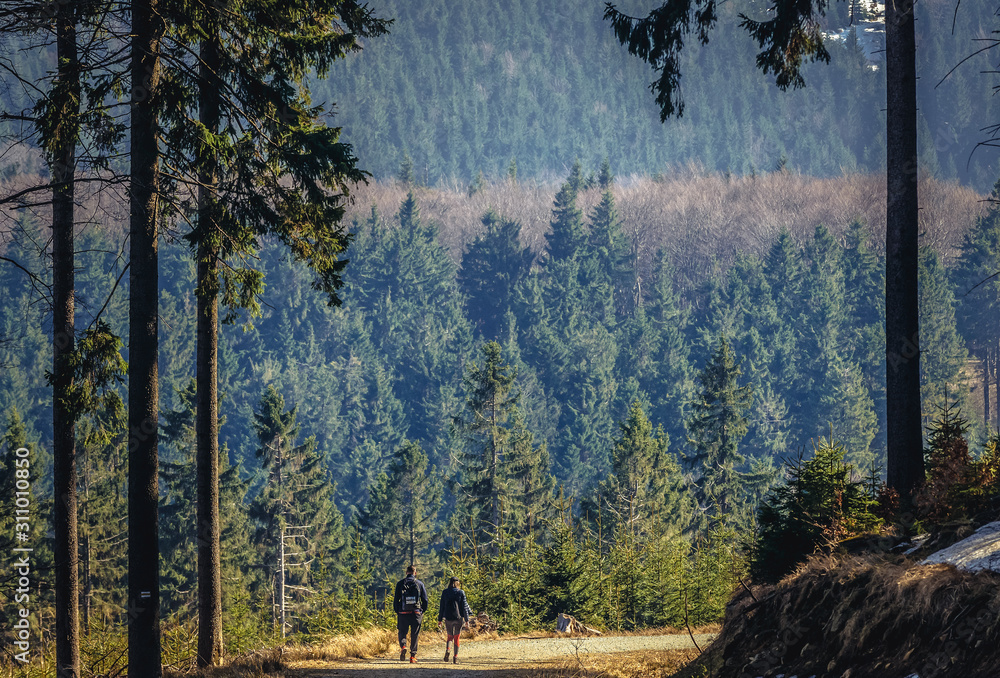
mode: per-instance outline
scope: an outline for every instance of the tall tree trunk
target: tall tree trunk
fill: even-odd
[[[53,474],[54,507],[53,511],[56,620],[56,672],[59,677],[76,678],[80,671],[77,475],[75,443],[75,417],[67,398],[74,380],[69,359],[75,348],[74,307],[74,239],[75,155],[80,103],[80,86],[74,10],[76,3],[59,3],[57,7],[57,82],[53,88],[62,128],[52,150],[53,209],[52,222],[53,296]]]
[[[992,410],[990,400],[990,386],[991,376],[989,356],[989,352],[987,350],[982,358],[983,372],[983,385],[984,421],[989,432],[991,422],[991,416]]]
[[[197,664],[202,667],[217,664],[221,659],[223,648],[222,628],[219,490],[218,396],[217,385],[218,363],[218,228],[215,217],[216,209],[217,159],[210,151],[208,157],[199,159],[204,163],[200,172],[198,228],[200,232],[197,255],[197,406],[196,410],[198,557],[198,587],[199,627]],[[209,132],[217,133],[219,125],[220,93],[217,75],[220,60],[217,28],[210,17],[209,38],[201,43],[201,69],[199,100],[201,121]]]
[[[886,247],[887,484],[899,492],[904,505],[909,505],[911,491],[924,479],[921,420],[918,318],[918,230],[917,129],[915,43],[913,0],[891,0],[885,3],[887,104],[887,212]]]
[[[128,423],[129,427],[128,512],[128,678],[157,678],[162,675],[161,658],[158,529],[158,451],[157,447],[158,401],[157,341],[158,337],[158,255],[157,234],[158,176],[157,101],[160,72],[158,55],[163,28],[156,0],[132,0],[131,78],[132,82],[130,158],[130,266]]]
[[[993,400],[993,420],[999,428],[1000,426],[1000,346],[994,346],[992,351],[987,354],[993,359],[990,362],[992,367],[990,374],[986,379],[986,390],[989,390],[991,384],[996,384],[996,390]],[[986,424],[989,429],[989,417],[987,417]]]
[[[283,453],[281,436],[276,436],[277,447],[276,470],[279,532],[278,537],[278,560],[276,576],[276,613],[280,625],[282,638],[285,637],[286,610],[285,605],[285,536],[286,516],[283,485]]]
[[[285,562],[285,523],[282,517],[279,530],[279,544],[278,565],[276,594],[278,603],[278,615],[282,638],[286,637],[286,615],[285,592],[286,565]]]

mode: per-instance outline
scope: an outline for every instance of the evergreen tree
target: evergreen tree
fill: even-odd
[[[549,257],[553,262],[576,257],[586,244],[586,235],[582,212],[577,205],[576,201],[582,185],[582,171],[579,161],[576,161],[567,179],[556,194],[550,224],[551,232],[547,237],[548,245],[547,249]]]
[[[691,405],[691,414],[687,423],[690,452],[685,455],[685,461],[695,472],[696,497],[703,508],[718,519],[734,513],[739,509],[741,494],[741,479],[739,469],[745,460],[738,448],[749,427],[746,416],[753,402],[752,388],[738,384],[742,373],[728,340],[720,336],[717,346],[698,378],[700,386],[699,393]]]
[[[923,460],[918,451],[920,444],[920,388],[919,351],[910,349],[918,334],[918,226],[917,141],[915,14],[913,1],[886,5],[886,81],[887,85],[886,172],[889,199],[887,204],[886,259],[887,470],[889,485],[901,492],[906,502],[923,475]],[[620,43],[660,72],[653,86],[662,119],[684,113],[679,90],[680,56],[686,36],[694,29],[704,45],[716,21],[716,1],[700,0],[677,7],[668,2],[640,18],[632,17],[609,3],[605,12]],[[824,43],[817,15],[825,14],[825,1],[778,4],[770,17],[760,22],[744,16],[741,25],[760,47],[755,65],[766,73],[773,73],[779,89],[804,87],[802,72],[803,59],[830,62],[830,54]]]
[[[784,482],[770,491],[762,504],[759,514],[760,530],[751,566],[753,575],[762,581],[775,582],[793,570],[795,566],[818,549],[831,550],[840,540],[872,530],[879,522],[873,512],[876,503],[871,488],[856,478],[855,467],[845,461],[845,448],[834,440],[820,439],[812,459],[804,460],[801,455],[786,465]]]
[[[465,298],[466,315],[486,340],[498,340],[505,316],[512,308],[514,291],[528,275],[534,257],[530,249],[522,246],[520,240],[521,225],[515,221],[501,217],[491,209],[481,218],[485,231],[472,242],[463,256],[457,279]]]
[[[935,250],[924,247],[921,253],[920,264],[921,337],[922,353],[921,368],[922,380],[921,391],[926,412],[949,404],[961,409],[965,407],[970,389],[966,381],[965,371],[968,355],[963,341],[956,328],[955,307],[955,298],[945,270]]]
[[[1000,268],[1000,202],[1000,180],[995,184],[991,197],[993,201],[987,213],[981,217],[964,237],[952,272],[957,303],[956,318],[959,329],[966,342],[969,352],[980,361],[983,378],[984,402],[984,419],[988,427],[994,418],[990,398],[990,384],[997,372],[997,366],[1000,361],[1000,326],[995,320],[1000,309],[1000,283],[995,275]],[[1000,411],[1000,398],[996,398],[992,404]]]
[[[368,503],[359,515],[358,523],[376,558],[381,565],[380,571],[387,577],[411,564],[420,564],[437,535],[437,516],[443,501],[443,485],[436,468],[428,466],[428,457],[415,442],[405,442],[393,455],[387,472],[380,473],[371,488]]]
[[[609,531],[609,537],[617,529],[622,529],[633,539],[644,540],[665,530],[678,533],[687,527],[692,517],[694,507],[682,477],[679,465],[672,454],[668,453],[669,437],[659,426],[655,432],[640,403],[632,402],[627,419],[619,423],[619,435],[615,442],[611,457],[611,475],[599,486],[597,499],[610,511],[613,523],[603,527]],[[581,510],[596,516],[602,508],[593,506],[593,501],[583,501]]]
[[[670,264],[665,251],[659,250],[654,260],[653,279],[648,299],[642,311],[647,315],[652,330],[650,363],[636,362],[625,374],[636,374],[651,399],[650,419],[663,423],[666,430],[674,440],[683,440],[686,436],[685,422],[687,405],[693,392],[693,372],[690,362],[690,349],[687,337],[690,322],[689,314],[675,288]],[[623,344],[632,347],[625,355],[639,355],[643,345],[634,340]]]
[[[628,242],[616,213],[614,198],[609,187],[603,192],[601,201],[594,209],[590,219],[590,228],[588,256],[594,260],[600,274],[611,286],[616,314],[620,318],[629,317],[636,305],[635,295],[636,279],[634,261]]]
[[[160,19],[168,30],[162,51],[166,67],[163,87],[173,95],[158,101],[157,122],[167,137],[162,150],[171,169],[162,187],[187,180],[197,186],[194,226],[188,237],[198,263],[198,405],[199,545],[199,667],[217,663],[222,655],[218,442],[218,307],[220,296],[227,306],[257,312],[261,275],[243,263],[259,249],[258,238],[265,233],[276,236],[296,259],[307,262],[315,274],[313,286],[327,293],[331,304],[337,304],[348,237],[339,224],[351,186],[365,178],[348,146],[339,141],[340,130],[322,124],[320,109],[311,105],[304,73],[314,71],[323,78],[334,61],[361,49],[360,39],[384,34],[387,25],[352,0],[272,4],[267,0],[240,0],[235,7],[200,6],[163,2]],[[197,49],[199,67],[191,69],[189,55]]]
[[[420,219],[418,206],[411,192],[401,207],[396,228],[379,226],[359,237],[351,256],[356,263],[347,280],[351,288],[346,300],[347,309],[363,311],[370,326],[371,342],[384,357],[386,367],[395,376],[394,393],[403,406],[408,424],[407,437],[425,447],[434,465],[440,465],[447,457],[449,438],[439,423],[461,406],[457,391],[462,372],[462,361],[471,347],[471,328],[462,311],[462,298],[456,282],[456,269],[445,249],[436,241],[437,227]]]
[[[44,476],[48,472],[39,452],[40,444],[30,433],[15,406],[4,412],[4,426],[0,440],[0,507],[0,546],[13,557],[15,549],[31,549],[32,567],[42,571],[51,566],[51,558],[45,537],[48,526],[47,510],[51,505],[43,498]],[[4,594],[3,610],[8,619],[16,619],[18,612],[13,606],[18,585],[17,569],[8,568],[0,577],[0,589]]]
[[[546,480],[547,469],[539,467],[548,460],[544,450],[535,450],[531,434],[526,430],[518,408],[519,396],[515,386],[516,371],[503,360],[501,346],[495,342],[489,342],[481,348],[482,363],[471,362],[463,380],[467,396],[465,412],[454,419],[454,430],[461,443],[457,472],[459,527],[470,525],[475,532],[477,544],[493,553],[497,552],[500,533],[506,529],[505,522],[507,512],[526,527],[543,512],[551,482]]]
[[[848,228],[844,253],[846,299],[850,312],[849,334],[851,350],[850,354],[860,370],[866,387],[873,401],[879,425],[873,447],[880,455],[885,453],[885,373],[886,365],[884,355],[885,338],[884,319],[884,264],[868,243],[868,233],[860,222],[854,220]]]
[[[614,181],[614,176],[611,170],[609,159],[606,157],[602,162],[597,179],[599,187],[604,191],[606,191],[610,189]]]
[[[161,579],[164,583],[164,608],[167,615],[186,613],[197,604],[197,571],[190,566],[195,560],[199,536],[196,515],[195,457],[196,383],[193,379],[176,394],[179,408],[165,413],[161,433],[166,449],[160,468],[164,493],[160,510],[160,543],[163,556]],[[248,485],[240,476],[238,467],[228,465],[228,454],[223,446],[219,459],[220,521],[220,543],[224,545],[220,562],[220,584],[227,582],[231,598],[235,581],[243,589],[247,579],[253,579],[253,555],[250,546],[244,500]]]
[[[289,604],[293,600],[300,607],[306,606],[313,562],[318,554],[330,555],[344,546],[343,520],[332,501],[334,488],[329,479],[324,456],[317,450],[314,438],[309,438],[301,445],[295,445],[299,431],[296,421],[296,409],[285,410],[284,398],[272,385],[263,394],[258,411],[254,416],[254,427],[260,445],[257,451],[262,471],[267,474],[263,488],[251,505],[250,512],[257,526],[257,542],[264,550],[264,563],[274,577],[273,600],[274,620],[283,636],[288,628]]]
[[[88,418],[79,422],[78,431],[80,457],[79,470],[79,517],[81,612],[83,625],[86,629],[94,619],[101,619],[118,612],[121,606],[120,592],[125,584],[127,573],[127,560],[123,549],[128,535],[126,492],[126,447],[110,436],[108,430]]]
[[[552,493],[556,482],[550,471],[551,463],[545,441],[536,444],[519,408],[511,412],[510,423],[510,448],[503,461],[502,473],[508,479],[506,484],[508,495],[504,510],[504,522],[513,535],[528,539],[537,538],[544,528],[552,508]]]

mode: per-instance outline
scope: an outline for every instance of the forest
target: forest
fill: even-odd
[[[829,39],[830,64],[804,64],[805,89],[782,91],[755,68],[756,47],[738,24],[743,4],[719,3],[716,36],[708,45],[689,44],[681,56],[686,107],[683,116],[660,122],[659,111],[649,92],[654,72],[619,46],[603,18],[604,2],[583,3],[572,0],[522,0],[506,3],[499,22],[496,4],[478,0],[461,3],[438,0],[416,3],[391,0],[380,4],[395,21],[390,37],[369,42],[363,54],[348,57],[334,68],[329,82],[315,85],[316,100],[337,102],[335,121],[377,178],[395,177],[405,157],[412,161],[415,176],[422,182],[473,181],[480,172],[493,181],[506,175],[512,160],[523,175],[557,182],[577,157],[596,168],[606,156],[619,175],[653,175],[694,161],[709,171],[742,175],[773,170],[782,165],[813,177],[880,171],[885,162],[885,99],[884,34],[867,22],[878,8],[870,3],[832,2],[818,20]],[[987,84],[993,81],[989,59],[982,53],[955,69],[991,33],[995,8],[990,2],[964,3],[956,13],[953,2],[933,0],[917,3],[920,162],[937,178],[961,181],[986,194],[997,176],[996,155],[975,145],[986,139],[996,105]],[[625,11],[640,16],[653,4],[632,0],[616,3]],[[757,15],[764,14],[764,3],[747,3]]]
[[[288,568],[287,634],[345,630],[383,606],[387,588],[410,561],[430,572],[464,573],[475,609],[489,609],[509,631],[531,628],[567,610],[593,623],[624,629],[680,623],[686,613],[699,624],[719,618],[735,571],[752,545],[732,540],[755,526],[757,507],[785,477],[787,463],[831,448],[873,498],[885,464],[882,256],[865,219],[865,200],[833,202],[845,186],[780,173],[732,181],[743,202],[759,193],[808,193],[810,202],[838,204],[830,227],[807,216],[763,230],[757,243],[733,250],[724,241],[671,243],[662,221],[622,218],[657,197],[657,181],[620,188],[606,164],[587,172],[577,163],[554,194],[533,183],[507,180],[474,193],[415,187],[397,181],[369,186],[353,209],[342,307],[332,307],[310,286],[308,268],[285,257],[276,243],[262,248],[259,264],[268,282],[259,316],[222,325],[220,345],[224,606],[228,623],[273,630],[278,524],[315,526],[283,535],[300,555]],[[973,447],[986,448],[996,419],[996,328],[981,325],[982,310],[1000,303],[1000,283],[976,284],[1000,263],[1000,208],[984,209],[978,195],[948,184],[926,187],[940,205],[924,214],[930,245],[921,252],[922,376],[926,424],[960,411]],[[186,619],[196,600],[192,561],[195,267],[182,242],[164,246],[161,286],[161,541],[166,618]],[[126,440],[98,434],[99,417],[80,431],[84,622],[106,625],[120,614]],[[2,382],[7,444],[48,449],[45,315],[25,274],[7,267],[2,278],[5,326]],[[76,283],[82,303],[95,308],[118,278],[121,262],[113,233],[97,225],[81,231],[79,246],[89,259]],[[548,220],[537,252],[528,228],[492,208],[472,217],[479,202],[518,205],[527,221]],[[119,293],[105,311],[106,321],[127,340],[126,295]],[[589,581],[612,581],[613,598],[581,596]],[[512,589],[538,602],[513,610],[505,598]],[[42,238],[39,225],[23,221],[24,243]],[[29,265],[33,250],[10,248],[5,254]],[[663,607],[652,594],[666,586],[673,604]],[[689,184],[727,180],[707,175],[682,179]],[[938,213],[966,214],[967,223],[955,224]],[[483,582],[483,558],[498,575]],[[719,439],[726,425],[735,426],[735,437]]]
[[[6,553],[31,553],[30,575],[13,568],[1,577],[4,619],[29,618],[31,632],[0,628],[1,664],[29,675],[172,675],[396,625],[390,592],[409,564],[435,592],[456,576],[502,635],[542,631],[564,612],[599,630],[620,633],[724,624],[722,634],[738,634],[732,611],[768,604],[754,595],[832,554],[930,531],[960,537],[996,509],[1000,478],[1000,171],[991,150],[992,82],[964,60],[995,18],[988,7],[918,3],[913,157],[901,163],[891,105],[894,78],[880,6],[808,4],[789,52],[760,52],[762,25],[741,14],[766,8],[721,4],[699,46],[654,64],[638,20],[576,3],[513,2],[501,22],[490,5],[471,3],[317,0],[18,2],[0,9],[0,543]],[[805,89],[780,85],[802,71]]]

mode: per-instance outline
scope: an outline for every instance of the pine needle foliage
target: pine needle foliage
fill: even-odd
[[[831,552],[842,540],[877,529],[881,522],[876,513],[877,501],[874,488],[859,476],[852,465],[844,462],[846,451],[842,444],[831,438],[821,440],[816,444],[813,457],[806,461],[802,454],[786,463],[786,480],[767,494],[758,514],[759,533],[751,567],[755,580],[773,582],[782,578],[814,552]]]

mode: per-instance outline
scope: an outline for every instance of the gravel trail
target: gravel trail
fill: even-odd
[[[434,642],[426,650],[422,648],[416,665],[398,661],[398,651],[376,659],[339,662],[323,669],[313,668],[296,673],[303,678],[400,678],[415,671],[418,678],[458,678],[462,676],[477,678],[498,678],[518,675],[516,669],[539,665],[578,655],[585,657],[593,652],[601,654],[655,650],[676,650],[694,648],[691,640],[685,633],[653,636],[625,636],[496,640],[465,640],[461,642],[458,664],[444,664],[443,659],[443,645]],[[704,649],[716,635],[713,634],[694,634],[698,644]]]

